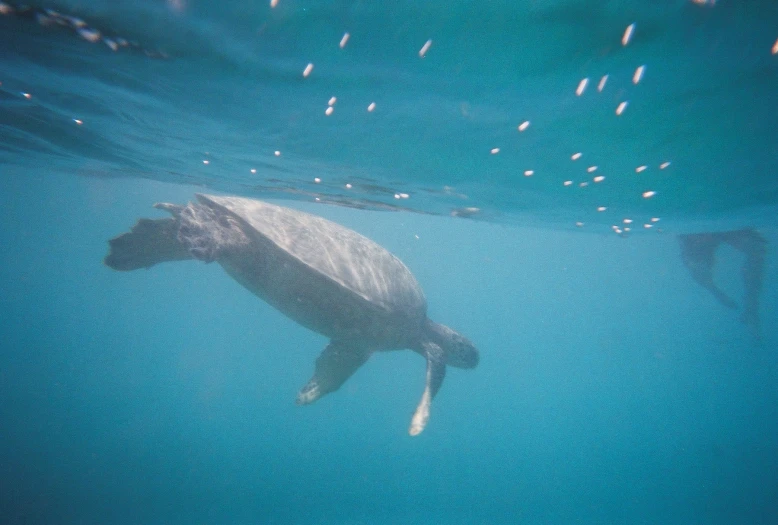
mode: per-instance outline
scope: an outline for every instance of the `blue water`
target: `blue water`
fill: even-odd
[[[32,12],[0,15],[0,311],[0,523],[428,524],[517,523],[778,523],[778,289],[775,247],[778,243],[778,55],[770,52],[778,36],[778,4],[767,0],[699,5],[684,0],[607,2],[393,2],[212,2],[141,0],[39,3]],[[340,390],[307,407],[294,406],[295,394],[308,379],[327,339],[298,326],[239,286],[216,265],[184,261],[121,274],[102,265],[109,239],[129,229],[139,217],[161,217],[153,202],[185,203],[204,190],[261,198],[324,216],[378,241],[406,263],[426,291],[430,317],[465,333],[479,348],[482,360],[476,370],[449,369],[425,432],[411,439],[406,428],[424,387],[424,361],[412,351],[376,354]],[[678,234],[732,230],[754,226],[768,242],[760,305],[761,339],[692,279],[680,256]],[[714,281],[742,306],[741,252],[723,245],[717,253]],[[111,42],[133,41],[114,50],[103,40],[91,43],[70,26],[45,20],[45,7],[80,18]],[[634,22],[633,40],[623,47],[622,34]],[[581,97],[574,90],[585,76],[591,80]],[[646,65],[638,85],[631,80],[638,66]]]

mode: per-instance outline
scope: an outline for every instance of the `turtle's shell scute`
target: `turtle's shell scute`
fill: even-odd
[[[375,242],[343,226],[314,215],[260,201],[242,198],[197,194],[197,198],[202,204],[227,211],[240,219],[270,241],[279,249],[298,260],[312,271],[319,272],[346,289],[388,312],[415,311],[426,312],[426,301],[420,286],[410,271],[399,259]]]

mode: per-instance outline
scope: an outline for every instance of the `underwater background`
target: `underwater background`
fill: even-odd
[[[0,286],[0,523],[460,524],[481,523],[778,523],[778,270],[778,3],[768,0],[358,2],[141,0],[21,3],[0,0]],[[125,274],[103,266],[108,240],[128,230],[139,217],[162,217],[154,202],[187,203],[199,191],[265,199],[320,215],[367,235],[402,259],[420,281],[429,303],[429,317],[467,335],[480,349],[481,363],[473,370],[449,369],[424,433],[409,438],[407,424],[424,386],[425,362],[412,351],[375,354],[340,390],[305,408],[294,403],[327,339],[297,325],[241,287],[216,265],[179,261]],[[738,230],[754,227],[767,243],[759,307],[761,331],[742,322],[744,252],[720,245],[712,275],[741,311],[726,308],[693,279],[680,254],[679,235]]]

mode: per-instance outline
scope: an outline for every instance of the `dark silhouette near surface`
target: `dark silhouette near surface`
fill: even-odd
[[[695,281],[711,292],[718,301],[729,308],[737,309],[739,305],[713,282],[713,271],[716,251],[721,243],[726,243],[745,254],[746,258],[741,270],[745,291],[741,319],[749,328],[758,340],[760,336],[759,301],[762,287],[767,240],[753,228],[734,231],[679,235],[682,259]]]

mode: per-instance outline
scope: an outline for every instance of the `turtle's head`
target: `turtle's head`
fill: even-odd
[[[440,346],[443,350],[446,364],[452,366],[460,368],[475,368],[479,362],[479,352],[472,342],[464,336],[455,331],[447,326],[427,320],[425,334],[430,340]]]

